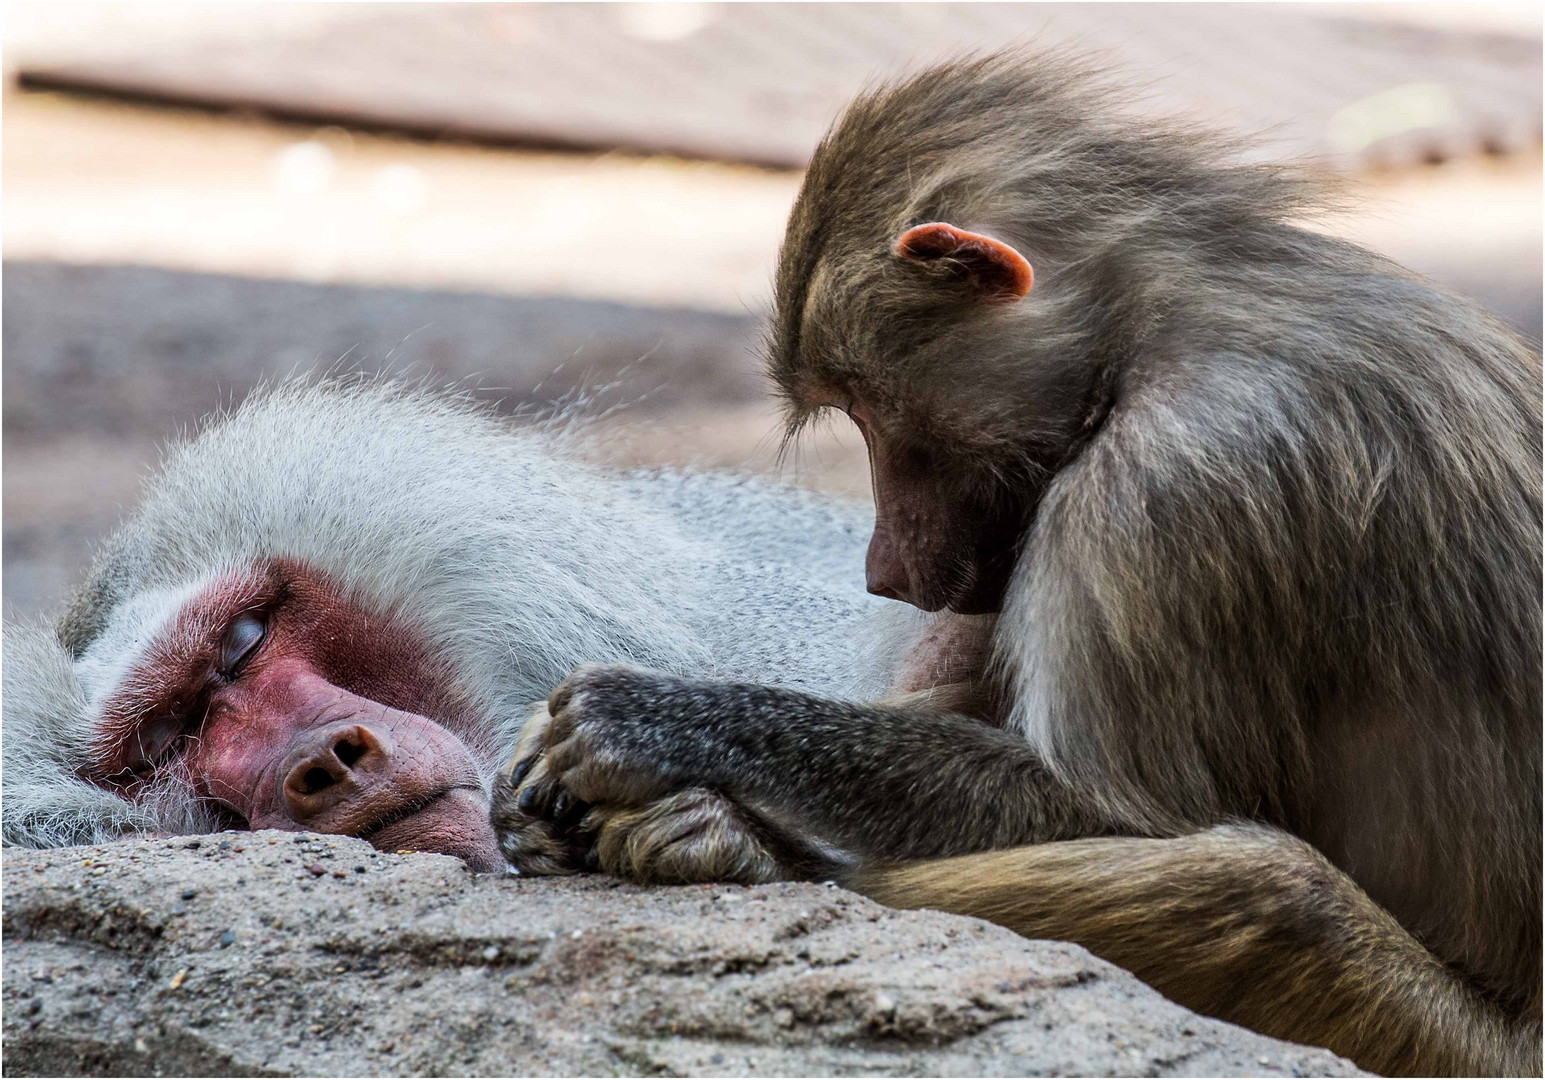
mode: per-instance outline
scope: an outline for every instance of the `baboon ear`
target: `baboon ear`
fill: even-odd
[[[999,302],[1014,302],[1028,294],[1033,286],[1034,272],[1028,260],[1010,245],[985,235],[965,230],[944,222],[930,222],[907,229],[897,240],[894,251],[901,259],[920,261],[950,260],[960,266],[981,289],[986,299]]]

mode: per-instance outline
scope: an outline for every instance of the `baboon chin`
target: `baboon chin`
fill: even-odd
[[[817,147],[790,218],[779,264],[767,366],[795,434],[825,409],[849,415],[868,444],[876,506],[866,571],[870,590],[929,610],[996,614],[968,672],[946,662],[940,687],[862,706],[797,691],[606,665],[582,668],[555,692],[507,794],[511,812],[548,823],[590,860],[596,839],[564,828],[708,788],[824,856],[816,866],[887,902],[977,914],[1032,936],[1070,939],[1131,970],[1185,1005],[1291,1040],[1324,1045],[1380,1073],[1538,1075],[1541,1067],[1541,379],[1539,358],[1488,314],[1370,252],[1295,225],[1315,193],[1289,171],[1232,159],[1228,142],[1125,113],[1104,81],[1068,59],[1011,54],[945,65],[858,98]],[[623,859],[605,868],[647,878],[648,867]]]

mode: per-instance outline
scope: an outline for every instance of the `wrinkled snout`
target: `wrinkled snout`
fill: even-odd
[[[493,870],[504,866],[487,819],[488,813],[475,765],[458,740],[422,717],[387,710],[365,720],[354,718],[321,725],[296,733],[274,777],[275,794],[270,820],[253,820],[254,827],[295,828],[368,837],[378,848],[439,851],[460,856],[476,870]]]
[[[357,723],[331,724],[302,734],[278,771],[279,800],[295,824],[324,831],[338,831],[328,826],[341,817],[353,817],[361,808],[361,800],[370,801],[372,791],[391,781],[395,745],[388,732]]]
[[[262,800],[272,821],[253,820],[254,827],[302,828],[322,832],[364,835],[387,822],[415,812],[452,789],[479,789],[476,767],[459,742],[447,732],[423,718],[377,707],[364,718],[357,715],[295,731],[273,775],[273,797]]]
[[[206,731],[196,763],[209,793],[240,813],[252,828],[296,829],[361,837],[386,850],[431,850],[459,856],[476,870],[495,870],[504,866],[488,817],[487,801],[477,766],[460,737],[424,716],[388,707],[335,686],[299,664],[274,664],[242,681],[240,694],[232,692],[220,711],[219,729]]]

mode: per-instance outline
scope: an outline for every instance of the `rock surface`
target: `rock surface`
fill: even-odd
[[[4,1050],[8,1075],[848,1075],[873,1074],[1358,1075],[1329,1052],[1282,1043],[1188,1012],[1074,945],[1027,941],[975,919],[888,910],[836,887],[800,884],[637,889],[597,877],[559,880],[473,875],[449,856],[377,854],[361,840],[259,831],[46,851],[7,849],[4,855]]]

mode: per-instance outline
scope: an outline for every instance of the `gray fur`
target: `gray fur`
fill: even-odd
[[[844,697],[871,697],[890,678],[890,637],[857,581],[868,514],[854,506],[756,480],[661,471],[609,473],[576,462],[566,444],[583,435],[582,425],[565,433],[506,424],[473,405],[387,382],[299,382],[269,388],[169,452],[138,509],[110,542],[55,633],[32,625],[6,628],[4,842],[40,846],[93,842],[128,831],[184,832],[213,827],[180,792],[134,807],[78,778],[100,703],[180,598],[222,570],[281,555],[301,559],[343,584],[367,610],[404,612],[493,724],[474,752],[490,775],[512,746],[529,709],[579,662],[609,657],[684,673],[768,680]]]

